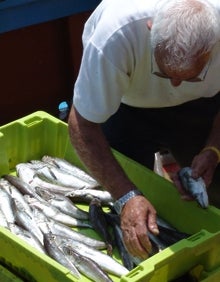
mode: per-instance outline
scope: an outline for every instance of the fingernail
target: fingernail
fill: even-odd
[[[159,234],[159,229],[157,227],[153,227],[152,229],[153,233],[158,234]]]

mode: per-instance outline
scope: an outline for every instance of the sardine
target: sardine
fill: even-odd
[[[73,201],[90,203],[93,198],[97,198],[101,200],[102,204],[111,204],[114,200],[110,193],[107,191],[92,189],[83,189],[81,190],[75,190],[71,192],[66,193],[65,195],[73,199]]]
[[[90,279],[95,282],[113,282],[113,280],[100,268],[98,264],[93,261],[93,260],[78,253],[71,248],[65,247],[62,248],[64,252],[68,257],[74,264],[79,271],[84,275]]]
[[[30,245],[38,250],[42,253],[46,254],[46,252],[43,246],[35,235],[25,229],[21,227],[16,224],[9,224],[9,230],[14,234],[23,240]]]
[[[49,163],[38,160],[31,160],[27,165],[31,168],[35,170],[37,175],[43,180],[66,187],[70,187],[74,189],[79,189],[92,188],[97,187],[92,183],[88,183],[84,178],[80,178],[73,174],[72,174],[65,170],[63,170],[59,168],[53,163]]]
[[[76,227],[91,227],[91,225],[87,222],[74,218],[68,215],[63,213],[58,209],[50,204],[50,203],[39,201],[35,198],[31,197],[26,197],[25,195],[25,200],[26,198],[28,202],[31,207],[34,207],[42,211],[46,216],[64,224],[69,226]]]
[[[33,215],[29,213],[28,213],[24,210],[22,205],[15,199],[13,199],[13,203],[14,207],[13,209],[15,213],[15,221],[17,224],[33,234],[33,235],[37,237],[41,244],[43,245],[43,234],[37,225]]]
[[[54,193],[58,193],[64,195],[65,193],[70,192],[74,190],[72,187],[66,187],[50,183],[41,179],[36,175],[36,171],[28,165],[24,163],[19,163],[21,164],[16,165],[16,170],[19,177],[21,179],[28,184],[33,188],[38,187],[45,189]]]
[[[179,177],[184,188],[187,192],[191,194],[193,198],[197,201],[202,208],[207,208],[209,204],[208,196],[205,183],[201,176],[197,179],[192,178],[191,173],[192,175],[192,169],[189,167],[183,167],[179,172]]]
[[[106,219],[106,218],[102,209],[101,202],[98,198],[93,198],[90,203],[89,206],[89,219],[93,228],[101,237],[106,243],[107,247],[107,251],[108,255],[112,256],[112,252],[113,248],[112,243],[112,237],[108,229],[108,225]]]
[[[74,189],[85,189],[90,188],[90,189],[94,187],[93,185],[89,184],[81,179],[64,171],[61,171],[60,169],[50,166],[52,167],[43,167],[37,170],[36,169],[36,174],[42,179],[52,183],[66,187],[70,187]]]
[[[0,226],[5,228],[9,229],[9,223],[8,223],[6,218],[5,215],[1,209],[0,207]]]
[[[55,165],[48,163],[42,162],[44,161],[33,159],[35,160],[30,160],[28,163],[32,169],[33,168],[35,170],[36,170],[46,167],[55,167]]]
[[[13,198],[6,192],[4,188],[0,186],[0,208],[5,216],[6,219],[8,223],[15,223],[15,218],[13,210]]]
[[[76,206],[68,197],[48,191],[39,187],[36,187],[36,191],[42,198],[53,206],[57,208],[62,212],[77,219],[84,220],[88,220],[89,216],[88,217],[88,212],[81,209]]]
[[[43,180],[37,176],[35,176],[33,183],[32,182],[33,187],[40,187],[49,191],[55,193],[59,194],[64,195],[67,193],[71,193],[74,189],[71,187],[66,187],[59,185],[51,183],[48,182]]]
[[[61,223],[55,221],[51,219],[49,221],[49,218],[47,222],[46,223],[46,227],[44,223],[41,223],[41,225],[38,221],[38,225],[43,233],[45,233],[45,229],[46,231],[50,230],[51,233],[55,235],[63,236],[67,237],[72,241],[77,241],[82,242],[88,246],[89,246],[92,248],[101,250],[106,249],[106,243],[98,239],[93,238],[77,231],[72,229],[69,227]]]
[[[10,182],[3,178],[0,179],[0,184],[3,189],[5,189],[12,198],[17,200],[18,201],[23,205],[23,209],[28,213],[30,213],[32,212],[31,208],[27,202],[26,201],[22,193],[22,192],[13,185]],[[16,180],[18,179],[16,178],[15,178]],[[23,188],[25,186],[24,184]],[[23,192],[25,191],[24,189]]]
[[[32,186],[33,181],[36,174],[35,170],[32,168],[31,168],[30,164],[26,163],[20,163],[16,165],[16,172],[18,177],[23,181],[28,184]],[[6,178],[9,182],[11,180],[7,178]]]
[[[51,228],[50,230],[49,224],[51,219],[46,216],[43,212],[38,209],[34,207],[32,207],[32,213],[34,218],[37,225],[40,229],[43,234],[50,233],[51,233]]]
[[[23,179],[13,175],[9,175],[9,174],[4,176],[5,179],[19,190],[23,195],[26,194],[34,197],[38,199],[40,199],[39,195],[37,194],[32,186],[24,180]]]
[[[98,182],[91,176],[83,170],[73,164],[69,162],[64,159],[56,157],[46,156],[47,155],[43,156],[42,161],[52,164],[56,165],[59,168],[70,173],[75,176],[81,179],[82,179],[95,187],[99,187],[100,186]]]
[[[65,237],[57,236],[57,240],[60,240],[59,245],[62,249],[62,247],[66,247],[71,248],[76,251],[80,254],[93,260],[105,271],[114,275],[121,277],[123,275],[125,275],[130,271],[114,259],[108,255],[100,251],[90,247],[78,241],[70,240],[66,240],[66,238]]]
[[[81,276],[79,272],[75,266],[70,260],[59,247],[60,246],[57,246],[55,238],[56,236],[53,235],[49,233],[48,234],[44,234],[44,245],[50,257],[54,259],[62,265],[66,267],[71,273],[73,275],[77,278],[80,279]]]

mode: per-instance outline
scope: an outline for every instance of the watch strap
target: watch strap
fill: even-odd
[[[127,193],[114,202],[114,208],[118,215],[119,214],[120,214],[124,205],[132,198],[138,195],[144,195],[139,190],[135,189],[136,190],[132,190]]]

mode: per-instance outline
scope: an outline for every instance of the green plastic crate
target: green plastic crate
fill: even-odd
[[[5,267],[2,265],[0,265],[0,281],[5,282],[24,282],[24,280],[20,279],[20,278]]]
[[[116,157],[129,177],[154,205],[157,210],[158,214],[181,231],[193,234],[190,238],[182,240],[168,248],[144,261],[131,271],[125,276],[120,278],[112,276],[113,281],[132,282],[155,281],[160,282],[167,281],[171,281],[187,272],[192,272],[197,277],[198,281],[219,281],[220,273],[220,210],[211,206],[207,209],[202,209],[194,202],[182,201],[173,184],[144,167],[131,160],[118,152],[113,151]],[[52,116],[45,112],[39,111],[0,127],[0,176],[9,173],[14,173],[16,164],[34,159],[39,159],[44,155],[49,155],[63,158],[85,169],[76,154],[70,142],[68,133],[67,124]],[[67,269],[47,256],[39,252],[14,235],[4,228],[0,228],[0,262],[9,269],[11,269],[26,281],[36,281],[41,282],[48,281],[52,282],[91,281],[84,276],[79,280],[71,275]]]
[[[204,282],[219,282],[220,280],[220,268],[216,268],[214,271],[208,272],[203,271],[201,275],[201,281]]]

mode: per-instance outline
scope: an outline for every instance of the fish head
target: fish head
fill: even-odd
[[[196,199],[199,204],[202,208],[207,208],[209,204],[209,201],[208,196],[206,191],[202,191],[202,192],[197,194],[196,197]]]

